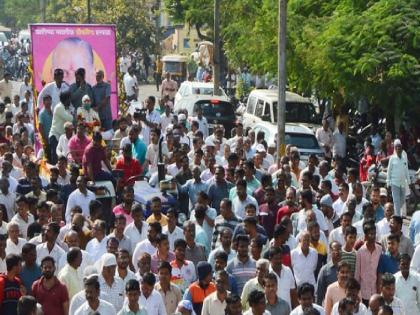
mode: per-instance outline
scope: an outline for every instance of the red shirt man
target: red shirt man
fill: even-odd
[[[90,144],[91,140],[87,137],[85,135],[85,127],[82,123],[77,126],[77,131],[76,135],[72,136],[69,141],[68,144],[69,151],[71,154],[71,158],[77,163],[82,163],[82,160],[84,152],[87,146]]]
[[[55,263],[53,257],[47,256],[41,261],[41,268],[43,276],[32,284],[32,291],[33,295],[42,306],[43,311],[45,315],[64,315],[68,314],[69,304],[69,298],[68,291],[65,285],[58,280],[56,276],[54,276],[55,268]]]
[[[22,295],[26,294],[25,289],[21,281],[18,276],[21,271],[21,265],[22,261],[21,257],[13,254],[6,255],[7,274],[0,274],[0,314],[14,315],[17,314],[17,304],[19,299]]]
[[[121,181],[121,185],[133,185],[135,180],[127,180],[131,177],[137,176],[143,174],[143,169],[138,160],[132,158],[132,148],[131,144],[126,144],[123,149],[123,156],[117,160],[115,169],[123,171],[123,177]]]
[[[108,172],[102,171],[102,161],[110,172],[113,169],[106,155],[106,149],[102,145],[102,137],[100,132],[94,132],[92,137],[92,141],[86,148],[83,156],[82,163],[85,174],[92,180],[97,180],[96,177]],[[111,174],[108,175],[111,177]]]

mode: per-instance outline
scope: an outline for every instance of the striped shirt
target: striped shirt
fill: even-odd
[[[249,258],[245,263],[241,262],[237,257],[232,260],[232,261],[228,263],[226,271],[234,276],[237,282],[238,290],[239,293],[241,293],[246,282],[251,279],[255,277],[256,273],[256,261],[251,258]]]
[[[341,261],[345,262],[350,265],[350,269],[354,276],[356,265],[356,252],[354,249],[352,252],[348,252],[343,249],[341,251]]]
[[[242,221],[233,214],[233,217],[228,220],[223,217],[222,215],[218,215],[215,219],[214,225],[214,229],[212,241],[212,249],[214,249],[220,245],[220,241],[218,239],[219,235],[225,228],[229,228],[233,234],[234,231],[236,227],[236,226]]]

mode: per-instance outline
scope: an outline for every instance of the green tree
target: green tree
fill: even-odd
[[[31,23],[37,22],[39,18],[40,11],[39,0],[4,0],[0,2],[0,23],[12,28],[22,29],[27,27]]]
[[[417,105],[419,92],[419,69],[420,51],[419,46],[420,24],[420,2],[415,0],[378,0],[374,1],[358,0],[290,0],[288,15],[288,88],[309,95],[316,95],[321,98],[333,99],[336,103],[355,102],[362,98],[368,99],[371,104],[377,105],[391,113],[400,113],[403,109]],[[224,17],[223,26],[224,47],[231,63],[238,65],[246,64],[256,73],[277,73],[277,27],[278,23],[277,10],[277,0],[231,0]]]
[[[117,43],[120,48],[125,47],[135,50],[139,50],[144,53],[155,53],[157,46],[157,38],[159,38],[160,32],[157,28],[154,20],[157,16],[158,12],[156,7],[150,5],[150,1],[142,0],[137,0],[134,2],[123,0],[91,0],[91,7],[92,23],[101,24],[117,24]],[[48,4],[47,11],[47,22],[76,23],[87,23],[87,1],[83,0],[57,0]]]
[[[203,40],[212,40],[212,37],[206,34],[204,34],[203,29],[212,30],[214,22],[213,17],[213,8],[214,0],[164,0],[164,4],[167,12],[171,15],[171,17],[175,23],[183,24],[185,23],[191,27],[194,27],[197,31],[199,38]]]

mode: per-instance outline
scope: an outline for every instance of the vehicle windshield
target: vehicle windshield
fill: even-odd
[[[320,124],[319,118],[316,112],[313,104],[309,103],[304,103],[286,102],[286,122],[303,123],[316,124]],[[277,102],[273,102],[273,113],[275,122],[277,122]]]
[[[211,87],[200,87],[194,88],[193,86],[193,94],[196,95],[213,95],[213,90],[215,90]],[[221,91],[222,95],[225,95],[224,91],[220,88],[218,89]]]
[[[196,102],[193,109],[194,114],[196,112],[199,107],[203,110],[203,116],[206,117],[223,117],[223,118],[235,116],[234,110],[232,104],[228,102],[220,101],[215,101],[207,100]]]
[[[309,149],[314,150],[319,149],[319,146],[315,136],[307,134],[291,133],[286,133],[285,138],[286,145],[287,144],[291,144],[299,148],[300,149]]]
[[[164,65],[164,72],[177,73],[181,73],[182,71],[182,63],[180,62],[165,62]]]

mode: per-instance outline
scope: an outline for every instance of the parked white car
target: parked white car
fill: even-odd
[[[313,132],[307,127],[303,125],[294,123],[286,123],[285,134],[285,139],[286,145],[291,144],[297,148],[303,161],[308,160],[310,154],[316,154],[318,158],[324,158],[324,153],[322,149],[321,149],[317,140]],[[265,137],[264,138],[267,143],[273,142],[276,143],[277,141],[277,125],[272,124],[267,122],[259,122],[254,125],[252,129],[254,130],[256,135],[260,131],[264,132]]]
[[[258,89],[251,91],[243,115],[243,123],[245,128],[252,127],[257,123],[262,122],[268,122],[273,124],[277,124],[277,103],[278,95],[276,90]],[[294,93],[286,92],[286,122],[303,124],[315,132],[320,125],[320,117],[310,99],[306,98]]]
[[[181,109],[191,107],[191,104],[193,104],[202,97],[212,97],[214,94],[214,86],[212,82],[204,82],[188,81],[184,81],[180,86],[175,96],[174,105],[174,111],[176,112]],[[221,88],[222,95],[220,96],[222,100],[226,101],[230,101],[228,97],[225,92]]]

